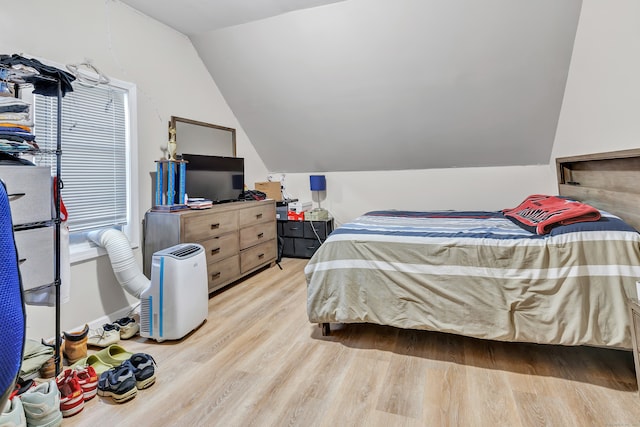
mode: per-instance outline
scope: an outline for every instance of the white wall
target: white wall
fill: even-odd
[[[627,149],[640,147],[640,54],[640,2],[636,0],[584,0],[581,14],[562,108],[553,151],[553,158],[565,156]]]
[[[327,192],[321,195],[322,207],[329,210],[339,224],[349,221],[367,211],[381,209],[430,210],[498,210],[504,208],[514,207],[530,194],[556,192],[555,176],[549,173],[548,165],[522,166],[473,168],[456,168],[420,170],[351,172],[325,173],[327,181]],[[317,194],[311,194],[309,187],[309,174],[286,174],[284,179],[285,189],[290,196],[304,201],[312,199],[317,207]],[[272,173],[274,180],[280,179],[280,173]]]
[[[140,217],[135,220],[141,222],[145,211],[151,207],[151,184],[149,172],[154,171],[154,161],[162,156],[161,148],[166,146],[168,121],[171,115],[237,128],[237,155],[246,158],[247,183],[266,175],[266,168],[230,110],[187,37],[141,14],[115,0],[30,0],[3,4],[2,13],[5,18],[0,28],[0,53],[7,54],[18,53],[45,58],[62,64],[77,63],[89,58],[95,66],[111,77],[135,83],[138,89],[138,152]],[[113,274],[107,257],[103,256],[95,260],[72,265],[71,301],[62,306],[62,329],[67,330],[115,312],[136,301],[122,291]],[[54,310],[50,308],[27,307],[28,337],[36,339],[54,336]],[[141,266],[141,252],[138,248],[134,253]]]

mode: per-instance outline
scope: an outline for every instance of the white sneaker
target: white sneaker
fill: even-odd
[[[125,318],[118,319],[113,323],[118,326],[119,326],[120,330],[120,339],[128,339],[136,335],[139,331],[139,324],[133,318],[129,317],[123,317]]]
[[[62,414],[60,408],[60,393],[57,387],[55,380],[51,380],[28,390],[20,396],[28,426],[49,427],[60,426],[62,423]]]
[[[4,409],[0,415],[0,427],[27,427],[25,415],[22,403],[19,397],[17,396],[12,399],[7,401]]]
[[[92,329],[89,331],[87,344],[90,345],[105,348],[113,344],[117,344],[120,339],[120,331],[118,325],[108,324],[104,324],[103,326],[96,329]]]

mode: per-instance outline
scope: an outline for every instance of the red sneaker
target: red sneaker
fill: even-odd
[[[31,379],[23,381],[18,381],[15,386],[14,390],[10,393],[9,399],[13,399],[14,397],[19,396],[31,389],[35,388],[38,384],[34,381]]]
[[[92,366],[77,366],[75,369],[76,376],[82,390],[84,401],[88,401],[97,395],[98,376],[95,370]]]
[[[60,392],[60,408],[63,417],[70,417],[82,411],[84,407],[84,395],[76,374],[76,371],[71,369],[67,369],[59,374],[55,381]]]

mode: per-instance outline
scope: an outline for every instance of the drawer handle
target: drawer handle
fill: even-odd
[[[258,255],[258,258],[261,259],[263,258],[265,254],[263,253],[262,253]]]
[[[211,224],[211,228],[212,230],[214,229],[218,229],[220,227],[220,223],[215,223],[217,224]]]
[[[298,230],[301,228],[299,227],[290,227],[290,230]]]
[[[22,197],[26,195],[26,193],[12,193],[7,195],[10,200],[14,200]]]
[[[262,232],[257,235],[258,239],[262,238],[264,237],[264,233]]]
[[[221,248],[217,247],[219,248],[212,249],[211,251],[211,255],[214,255],[219,253]]]
[[[221,275],[221,272],[216,272],[211,275],[212,280],[218,279]]]
[[[18,260],[19,264],[22,264],[28,260],[25,258],[23,258]]]
[[[256,215],[256,219],[258,219],[262,218],[263,214],[261,213],[257,214]]]

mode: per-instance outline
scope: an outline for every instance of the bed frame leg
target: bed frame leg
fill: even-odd
[[[330,327],[330,323],[321,323],[320,322],[319,327],[321,327],[322,332],[322,336],[329,336],[331,333]]]

